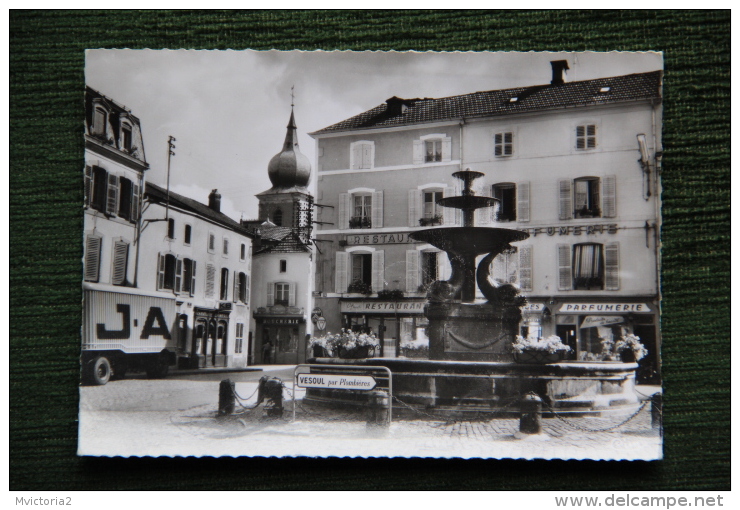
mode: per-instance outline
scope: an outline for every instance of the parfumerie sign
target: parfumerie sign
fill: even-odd
[[[410,238],[409,233],[398,232],[394,233],[370,234],[354,234],[346,236],[347,245],[364,245],[387,244],[401,244],[414,243],[415,241]]]
[[[652,312],[647,303],[563,303],[560,308],[559,312],[561,313],[606,312],[619,312],[648,313]]]
[[[545,234],[549,236],[560,235],[558,236],[569,235],[588,235],[608,233],[609,234],[615,234],[619,228],[617,224],[596,224],[594,225],[579,225],[557,226],[522,228],[518,230],[528,233],[533,236],[540,234]]]
[[[297,374],[297,385],[306,388],[324,388],[343,389],[366,390],[371,390],[376,386],[376,382],[374,378],[369,376],[343,375],[313,374]]]
[[[396,302],[367,300],[365,301],[342,301],[340,307],[342,313],[393,313],[397,312],[408,313],[423,313],[424,305],[423,301]]]

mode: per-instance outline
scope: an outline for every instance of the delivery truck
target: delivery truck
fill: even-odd
[[[84,305],[82,335],[81,374],[82,383],[89,385],[104,385],[111,379],[122,379],[128,370],[144,371],[149,378],[164,378],[177,359],[177,333],[176,329],[177,317],[175,298],[158,294],[145,293],[138,289],[88,283],[83,283]]]

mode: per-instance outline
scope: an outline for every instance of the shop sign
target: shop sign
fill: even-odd
[[[297,386],[305,388],[324,388],[341,389],[364,390],[371,390],[376,386],[376,382],[374,378],[370,376],[315,374],[297,374]]]
[[[647,303],[566,303],[562,304],[559,310],[560,313],[584,313],[595,312],[599,313],[610,312],[616,312],[623,313],[627,312],[636,313],[651,313],[652,311]]]
[[[624,323],[624,318],[621,316],[586,316],[580,328],[586,328],[616,324]]]
[[[316,326],[319,331],[323,331],[326,327],[326,319],[323,317],[319,317],[316,321]]]
[[[275,325],[297,325],[303,322],[303,318],[264,318],[264,324]]]
[[[419,314],[423,313],[424,305],[424,301],[401,301],[397,302],[368,300],[366,301],[342,301],[340,307],[342,313],[361,313],[365,314],[378,313],[396,313],[394,312]]]
[[[354,234],[346,236],[346,241],[348,245],[365,245],[388,244],[403,244],[414,243],[415,241],[410,238],[409,233],[397,232],[395,233],[369,234]]]
[[[543,312],[545,309],[545,305],[542,303],[529,303],[521,307],[522,312],[526,313]]]
[[[556,226],[539,227],[521,228],[520,231],[525,232],[533,236],[542,235],[554,236],[573,235],[590,235],[607,233],[610,234],[615,234],[619,228],[617,224],[595,224],[593,225],[578,225]]]

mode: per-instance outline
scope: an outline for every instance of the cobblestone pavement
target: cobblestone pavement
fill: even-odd
[[[395,418],[390,427],[367,426],[367,410],[360,408],[330,408],[302,403],[302,390],[297,392],[296,420],[292,422],[293,412],[290,390],[284,390],[285,408],[282,418],[266,418],[264,405],[254,407],[256,399],[256,381],[236,382],[236,391],[242,399],[233,416],[218,417],[218,383],[214,381],[172,380],[157,381],[125,380],[98,387],[81,387],[80,424],[80,454],[139,456],[147,455],[272,456],[449,457],[597,459],[658,459],[662,457],[661,436],[651,425],[650,406],[646,405],[632,420],[614,429],[603,431],[624,421],[629,416],[566,418],[546,418],[542,420],[542,434],[518,439],[519,419],[515,417],[478,417],[474,419],[447,421],[414,415]]]

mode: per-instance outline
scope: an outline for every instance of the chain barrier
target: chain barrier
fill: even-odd
[[[580,426],[566,419],[556,412],[554,408],[544,399],[538,396],[549,409],[555,417],[567,425],[579,430],[586,432],[606,432],[614,430],[626,424],[636,418],[640,413],[650,402],[650,400],[644,401],[637,410],[630,416],[621,422],[617,424],[604,428],[598,429]]]

